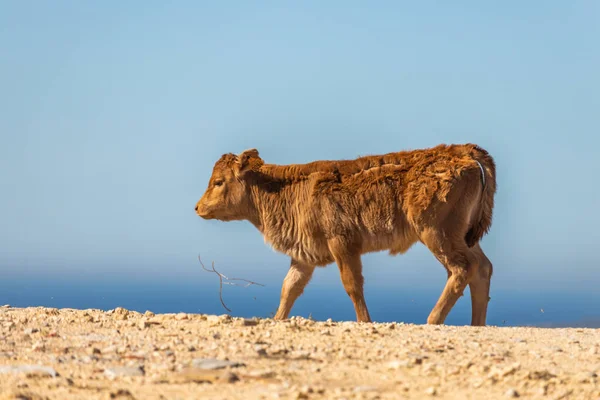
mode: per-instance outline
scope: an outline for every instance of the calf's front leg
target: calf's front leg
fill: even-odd
[[[292,259],[289,270],[283,282],[281,293],[280,302],[277,312],[274,317],[275,320],[287,319],[296,299],[303,293],[304,289],[309,282],[313,274],[315,267]]]
[[[363,288],[364,284],[364,278],[362,274],[362,265],[360,252],[353,248],[353,246],[347,246],[341,239],[333,239],[329,241],[329,248],[339,268],[342,282],[345,289],[352,301],[355,309],[357,322],[371,322],[371,318],[368,311],[364,296]]]

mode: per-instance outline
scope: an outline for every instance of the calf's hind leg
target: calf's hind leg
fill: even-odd
[[[455,236],[434,229],[428,228],[423,231],[420,238],[423,242],[448,271],[448,279],[440,297],[427,319],[427,324],[443,324],[447,316],[457,301],[463,294],[464,289],[471,281],[478,268],[478,261],[476,256],[467,246],[464,240],[464,236]]]
[[[490,283],[493,270],[492,264],[483,251],[478,243],[470,249],[478,257],[479,267],[477,273],[475,273],[469,285],[471,294],[472,308],[472,316],[471,325],[476,326],[486,326],[486,316],[489,299]]]
[[[309,282],[313,274],[315,267],[307,264],[302,263],[292,259],[289,271],[284,279],[281,292],[280,303],[274,319],[278,320],[287,319],[296,300],[303,292],[306,286]]]

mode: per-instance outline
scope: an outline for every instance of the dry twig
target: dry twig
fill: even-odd
[[[219,278],[219,294],[221,303],[227,311],[232,312],[225,304],[222,295],[222,289],[224,284],[229,285],[247,287],[253,285],[264,286],[264,285],[256,282],[240,278],[230,278],[221,273],[216,270],[214,265],[214,261],[212,262],[211,269],[206,268],[201,259],[198,255],[198,259],[203,269],[208,272],[212,272],[216,274]],[[227,281],[243,281],[247,283],[244,285]]]

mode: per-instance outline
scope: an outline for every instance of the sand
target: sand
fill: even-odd
[[[518,398],[545,399],[600,399],[600,329],[430,326],[398,323],[317,322],[300,318],[281,321],[233,318],[227,315],[171,314],[140,313],[119,308],[108,311],[40,308],[14,308],[0,307],[0,399],[364,399],[495,399]]]

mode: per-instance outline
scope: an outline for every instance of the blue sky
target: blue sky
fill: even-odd
[[[600,123],[600,50],[600,3],[593,1],[502,2],[497,4],[465,1],[453,2],[269,2],[253,3],[157,2],[4,1],[0,7],[0,277],[34,275],[44,279],[106,279],[182,280],[201,277],[196,256],[215,261],[225,273],[278,284],[288,268],[288,258],[272,251],[248,222],[204,221],[194,215],[194,205],[203,192],[215,161],[223,154],[256,146],[267,163],[298,163],[433,146],[439,143],[476,142],[491,152],[498,164],[498,191],[493,228],[482,244],[495,266],[494,285],[500,288],[594,290],[599,282],[598,154]],[[420,244],[403,256],[392,258],[385,253],[369,255],[364,260],[368,286],[442,288],[446,272]],[[337,267],[331,266],[314,278],[338,283]]]

